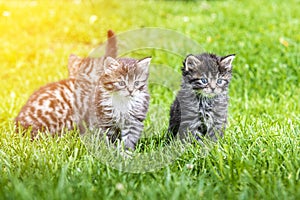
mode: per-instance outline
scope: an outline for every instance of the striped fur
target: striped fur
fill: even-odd
[[[22,108],[15,120],[15,123],[26,129],[31,129],[32,137],[35,138],[38,131],[46,131],[52,134],[60,134],[65,130],[72,130],[77,124],[82,131],[84,122],[89,114],[90,105],[92,101],[93,94],[96,82],[99,77],[103,67],[103,58],[80,58],[76,57],[76,67],[79,69],[76,77],[71,77],[67,79],[45,85],[31,95],[28,101]]]
[[[21,110],[15,120],[17,125],[19,125],[26,129],[31,129],[32,137],[35,137],[38,131],[47,131],[53,133],[61,134],[62,130],[66,129],[70,130],[73,129],[74,124],[73,113],[74,95],[75,83],[75,79],[71,78],[70,79],[64,80],[58,82],[52,83],[42,87],[31,95],[25,106]]]
[[[170,114],[169,132],[171,137],[179,136],[182,140],[186,140],[189,132],[200,142],[202,137],[207,136],[216,141],[218,137],[222,137],[226,128],[227,118],[228,96],[228,88],[232,74],[232,68],[231,64],[234,58],[234,55],[219,57],[213,54],[202,54],[197,56],[189,55],[184,62],[184,67],[182,68],[183,78],[181,88],[174,102],[171,107]]]
[[[97,122],[101,128],[108,131],[108,135],[112,141],[120,137],[127,148],[134,149],[137,142],[143,129],[143,123],[148,109],[149,101],[148,85],[147,83],[149,71],[150,58],[146,58],[138,61],[133,59],[126,59],[122,58],[117,60],[111,59],[106,60],[104,64],[104,72],[101,76],[96,89],[95,99],[97,111]]]

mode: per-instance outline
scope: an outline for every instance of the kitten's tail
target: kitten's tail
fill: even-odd
[[[108,57],[116,58],[117,56],[117,50],[118,52],[117,45],[117,39],[115,34],[112,30],[108,30],[107,35],[108,40],[107,40],[105,56],[106,57],[110,56]]]

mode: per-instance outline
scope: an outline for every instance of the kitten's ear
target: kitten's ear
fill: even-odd
[[[106,57],[104,61],[104,72],[106,73],[110,73],[110,72],[115,70],[119,68],[120,66],[119,62],[113,58],[111,57]]]
[[[72,53],[69,57],[68,62],[68,67],[69,77],[75,77],[78,73],[80,67],[81,59],[81,58],[73,54]]]
[[[235,57],[235,54],[230,54],[232,55],[229,55],[222,57],[220,62],[222,67],[223,67],[228,71],[230,71],[232,68],[232,63]]]
[[[146,58],[139,60],[136,65],[139,72],[144,76],[146,76],[143,78],[147,79],[149,74],[149,69],[150,63],[152,58],[150,57],[146,57]]]
[[[185,60],[184,63],[184,67],[185,71],[190,71],[188,70],[194,69],[201,64],[201,62],[198,58],[193,55],[188,55]]]

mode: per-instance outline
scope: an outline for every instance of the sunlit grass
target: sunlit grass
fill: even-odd
[[[299,30],[300,22],[299,1],[253,1],[249,2],[235,1],[111,1],[55,1],[4,1],[0,3],[0,61],[1,65],[0,80],[0,199],[110,199],[114,198],[135,199],[300,199],[300,193],[300,155],[299,74],[300,59],[299,48],[300,37]],[[91,50],[106,40],[106,30],[111,29],[118,33],[142,27],[161,27],[175,30],[198,42],[207,51],[222,55],[236,53],[234,64],[234,77],[230,86],[229,124],[224,139],[213,145],[205,152],[198,146],[187,146],[183,154],[172,163],[154,172],[134,174],[116,170],[100,161],[89,152],[76,133],[70,133],[60,137],[47,137],[34,141],[27,136],[22,136],[14,133],[12,121],[33,91],[46,83],[56,81],[67,77],[67,57],[72,53],[82,56],[87,56]],[[147,130],[152,130],[151,137],[144,137],[138,145],[138,152],[150,152],[163,146],[163,134],[167,127],[169,107],[174,97],[174,91],[154,84],[150,86],[152,98],[150,112],[145,123]],[[180,74],[181,61],[178,57],[161,52],[151,52],[154,63],[165,63]],[[166,74],[165,79],[175,81]]]

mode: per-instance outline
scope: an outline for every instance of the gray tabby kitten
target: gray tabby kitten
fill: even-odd
[[[183,76],[181,88],[176,98],[171,107],[169,127],[168,131],[171,137],[179,136],[180,140],[187,140],[190,135],[200,142],[202,137],[207,136],[213,140],[223,136],[226,126],[227,121],[228,93],[228,88],[232,75],[232,67],[231,63],[236,55],[230,55],[221,57],[211,54],[204,53],[199,55],[188,55],[183,64],[182,72]]]

